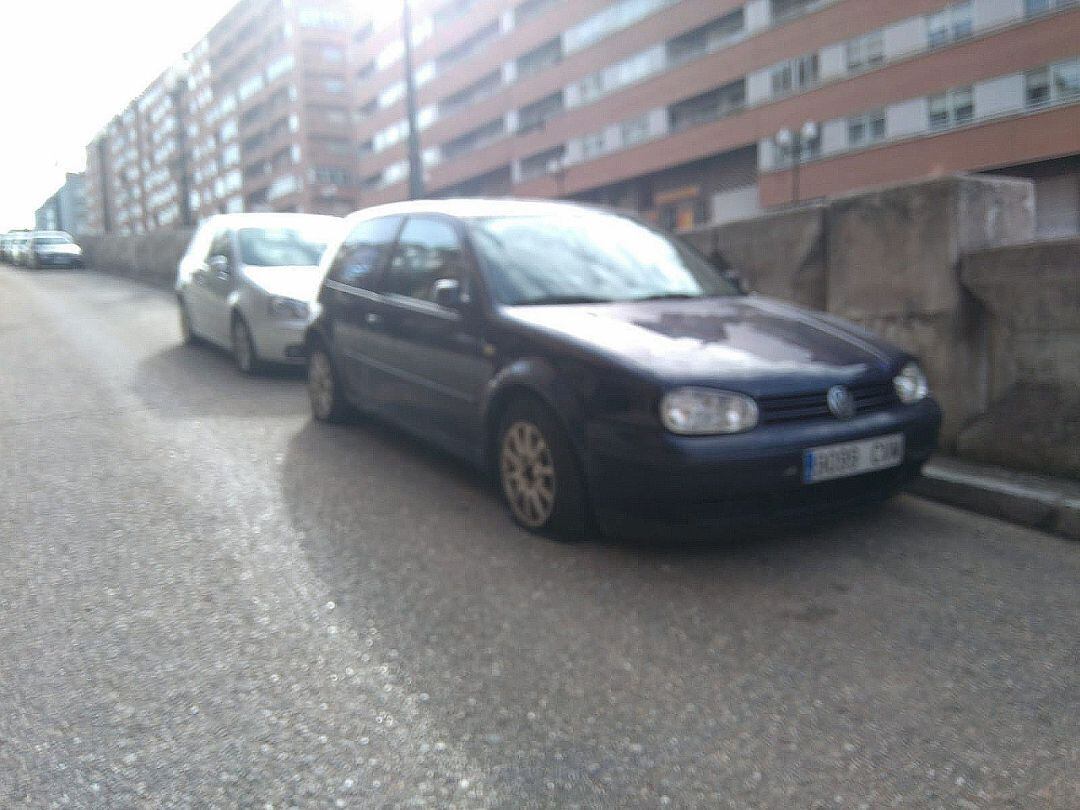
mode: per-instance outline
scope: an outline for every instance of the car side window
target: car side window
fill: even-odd
[[[384,283],[385,292],[423,301],[434,303],[437,282],[444,279],[456,279],[464,288],[467,283],[467,264],[461,242],[454,228],[447,222],[440,219],[420,217],[409,217],[402,231]]]
[[[369,290],[373,289],[380,271],[385,264],[402,220],[399,215],[366,220],[358,224],[348,233],[331,262],[328,272],[329,279],[355,287]]]

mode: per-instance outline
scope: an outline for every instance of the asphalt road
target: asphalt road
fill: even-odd
[[[245,379],[214,349],[182,347],[170,295],[91,273],[0,270],[0,807],[416,806],[465,807],[1080,807],[1080,545],[904,496],[882,509],[806,530],[764,531],[702,546],[634,545],[598,539],[569,546],[536,538],[513,527],[492,489],[476,473],[377,423],[328,428],[311,422],[301,379],[295,372]]]

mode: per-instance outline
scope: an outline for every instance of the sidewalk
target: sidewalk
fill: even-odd
[[[926,498],[1080,541],[1080,482],[1008,470],[1002,468],[945,457],[937,457],[925,465],[922,476],[909,487],[909,491]]]

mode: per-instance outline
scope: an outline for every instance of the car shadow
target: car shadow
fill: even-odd
[[[707,540],[692,540],[608,537],[595,534],[581,542],[564,542],[531,534],[513,524],[494,483],[482,472],[382,422],[365,418],[343,426],[310,422],[290,439],[281,472],[281,491],[293,525],[305,538],[305,551],[331,590],[343,595],[354,589],[361,572],[384,566],[387,579],[402,564],[458,571],[465,581],[473,578],[476,566],[506,569],[553,566],[573,571],[566,586],[576,581],[589,588],[613,578],[634,580],[660,567],[678,566],[684,579],[713,591],[719,584],[758,568],[764,561],[794,576],[806,564],[830,565],[845,554],[861,556],[866,537],[875,534],[882,518],[880,509],[860,510],[798,526],[764,526],[732,532]]]
[[[302,382],[304,378],[304,367],[271,365],[256,375],[244,375],[238,371],[229,352],[201,342],[191,345],[173,345],[146,358],[139,365],[132,381],[133,390],[150,407],[167,416],[187,417],[195,415],[244,416],[294,415],[305,412],[308,406]]]

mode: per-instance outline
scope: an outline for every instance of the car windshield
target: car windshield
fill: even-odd
[[[473,222],[473,236],[478,251],[486,264],[495,299],[507,305],[643,301],[670,298],[694,298],[738,295],[740,290],[693,250],[656,231],[618,215],[589,211],[552,214],[476,218]]]
[[[67,238],[59,236],[50,236],[46,237],[36,237],[34,240],[35,244],[40,245],[52,245],[71,244],[71,240]]]
[[[242,262],[246,265],[267,267],[284,266],[313,266],[318,264],[330,236],[331,225],[318,223],[274,228],[241,228],[237,234]]]

